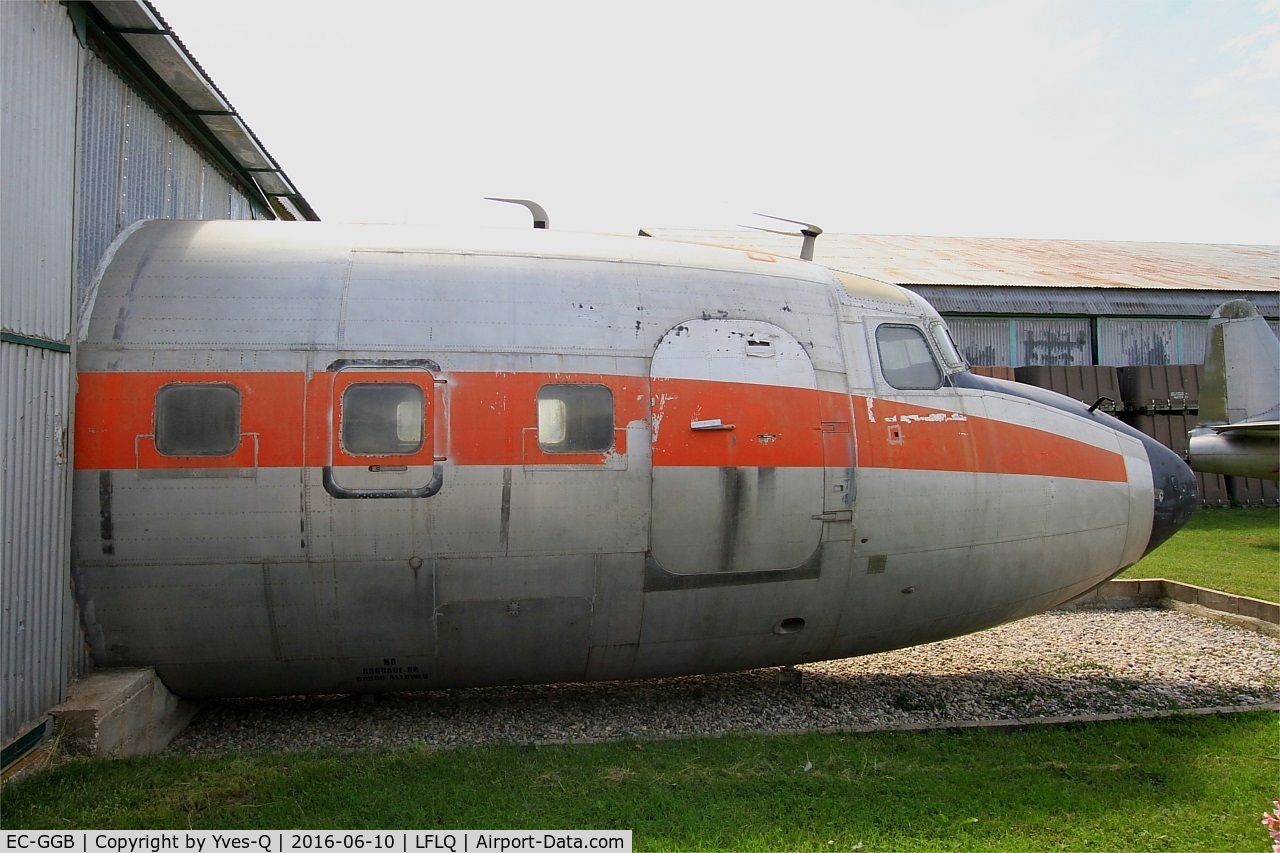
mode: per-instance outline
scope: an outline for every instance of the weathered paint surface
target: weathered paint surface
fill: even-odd
[[[75,515],[76,575],[87,638],[103,665],[153,664],[173,690],[190,695],[392,690],[440,686],[640,677],[780,664],[865,653],[980,629],[1052,606],[1116,573],[1177,525],[1185,465],[1135,432],[1066,398],[943,368],[925,331],[939,318],[923,301],[887,284],[846,282],[816,265],[701,247],[542,232],[481,236],[319,225],[148,223],[121,241],[97,288],[95,313],[81,348]],[[161,391],[185,385],[236,389],[236,435],[217,453],[168,455],[157,432]],[[348,446],[346,389],[381,384],[417,389],[394,423],[405,449],[372,455]],[[541,421],[544,393],[583,387],[609,407],[585,444],[556,451],[563,436]],[[918,329],[916,349],[880,350],[876,329]]]

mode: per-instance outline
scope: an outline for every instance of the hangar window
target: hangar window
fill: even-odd
[[[349,454],[366,455],[408,455],[416,452],[423,446],[425,401],[423,390],[413,383],[353,383],[342,392],[341,439],[343,447]]]
[[[171,456],[225,456],[238,448],[240,436],[241,394],[235,387],[227,384],[174,383],[161,387],[155,397],[155,445],[160,453]]]
[[[538,436],[539,445],[544,452],[561,453],[602,452],[610,449],[614,442],[614,412],[612,392],[604,385],[572,384],[543,386],[537,394]]]
[[[939,388],[942,383],[942,373],[935,360],[922,330],[914,326],[887,324],[877,327],[876,338],[881,370],[885,379],[892,387],[902,390],[929,390]]]

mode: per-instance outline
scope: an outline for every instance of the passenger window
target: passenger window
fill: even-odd
[[[885,379],[892,387],[902,390],[926,390],[939,388],[942,383],[942,374],[933,356],[922,330],[914,326],[885,324],[877,328],[876,337],[881,369]]]
[[[342,394],[342,423],[341,438],[343,447],[349,454],[370,455],[406,455],[416,453],[424,444],[424,394],[419,386],[407,383],[356,383],[347,387]]]
[[[537,394],[538,442],[543,452],[558,453],[601,452],[612,448],[614,441],[614,417],[612,392],[604,385],[544,385]]]
[[[159,389],[155,399],[155,445],[159,453],[170,456],[226,456],[238,448],[240,437],[241,394],[235,387],[227,384],[184,384],[169,384]]]

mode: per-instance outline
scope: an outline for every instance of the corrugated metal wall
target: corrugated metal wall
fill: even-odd
[[[1004,319],[966,318],[947,318],[947,323],[957,347],[970,364],[978,366],[1015,366],[1010,359],[1010,344],[1009,321]]]
[[[67,427],[71,365],[70,344],[77,78],[81,54],[64,7],[52,2],[0,3],[0,146],[3,150],[3,193],[0,197],[0,324],[5,334],[0,346],[0,409],[4,431],[0,443],[0,516],[4,531],[0,562],[3,615],[3,743],[7,743],[42,721],[47,709],[63,699],[68,678],[67,651],[71,623],[68,585],[67,468],[64,445]]]
[[[77,244],[79,259],[77,281],[79,295],[82,299],[104,250],[122,229],[142,218],[217,219],[256,219],[253,203],[142,98],[105,62],[88,54],[83,72],[80,122],[79,230]]]
[[[1092,365],[1092,357],[1090,322],[1087,318],[1020,318],[1014,321],[1015,339],[1018,351],[1018,362],[1012,366],[1071,366]]]
[[[957,346],[971,364],[982,366],[998,365],[1012,367],[1037,366],[1065,366],[1088,365],[1092,363],[1090,319],[1082,318],[979,318],[961,317],[946,319]]]
[[[1093,339],[1097,340],[1097,365],[1116,367],[1173,364],[1199,364],[1203,362],[1208,319],[1115,318],[1045,318],[1027,317],[985,318],[947,316],[947,322],[957,346],[973,366],[1073,366],[1093,364]],[[1273,322],[1272,327],[1280,337],[1280,326]]]
[[[1100,365],[1127,366],[1196,363],[1203,363],[1207,320],[1164,320],[1124,318],[1120,319],[1103,318],[1098,321],[1098,352]]]
[[[1208,325],[1208,320],[1183,320],[1181,324],[1181,355],[1178,364],[1203,364],[1205,352],[1205,343]]]
[[[2,90],[3,193],[0,197],[4,246],[2,263],[4,286],[0,298],[0,324],[9,331],[66,343],[70,318],[69,289],[74,182],[76,83],[79,54],[73,35],[68,41],[70,25],[64,8],[55,3],[3,3],[0,18],[3,23]]]
[[[3,490],[4,537],[0,591],[3,598],[3,735],[5,745],[42,721],[47,710],[62,700],[78,648],[67,579],[68,553],[66,517],[67,469],[64,447],[68,420],[66,409],[70,367],[69,354],[4,341],[0,346],[0,405],[4,412],[4,429],[0,444],[0,480]]]
[[[0,304],[0,405],[4,436],[0,440],[0,515],[3,521],[2,581],[3,743],[7,746],[44,721],[48,709],[65,698],[68,681],[88,666],[70,591],[67,436],[73,415],[71,391],[77,311],[104,250],[121,230],[141,218],[253,218],[265,214],[107,63],[80,46],[64,5],[54,2],[0,2],[0,145],[3,149],[3,211],[0,217]]]

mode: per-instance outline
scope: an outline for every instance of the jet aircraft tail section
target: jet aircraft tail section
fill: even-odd
[[[1190,433],[1188,460],[1192,467],[1203,472],[1277,480],[1280,467],[1280,341],[1252,304],[1245,300],[1235,300],[1219,307],[1211,317],[1206,340],[1205,369],[1197,428]]]

